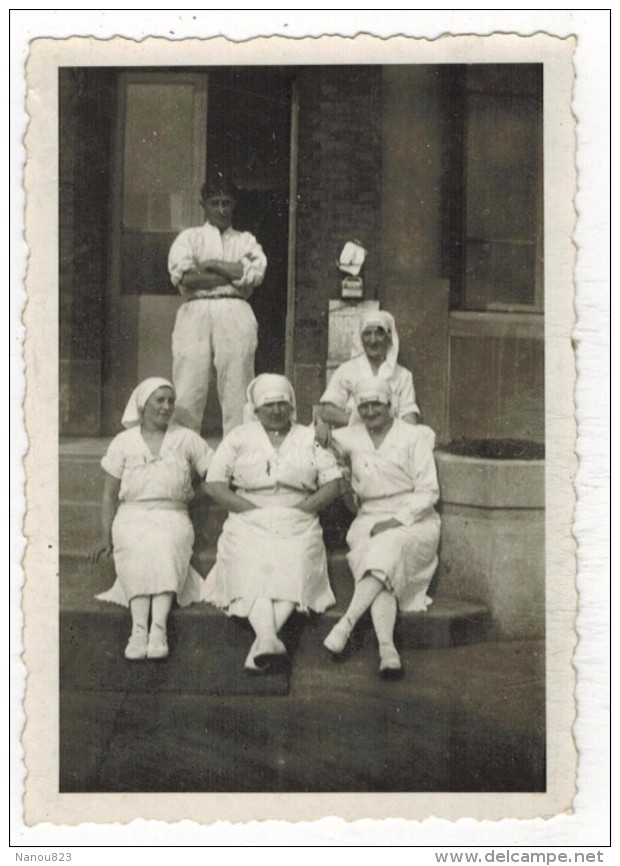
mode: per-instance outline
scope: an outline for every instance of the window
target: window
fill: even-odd
[[[542,140],[543,124],[542,101],[542,64],[506,64],[453,67],[449,97],[458,103],[451,113],[452,160],[450,194],[445,206],[452,209],[450,240],[451,305],[453,309],[477,311],[506,311],[541,312],[543,307],[543,271]]]
[[[168,251],[174,238],[181,229],[202,223],[202,212],[199,205],[199,190],[204,177],[206,153],[206,75],[144,72],[131,72],[122,75],[119,177],[123,178],[120,205],[121,279],[121,294],[178,294],[170,282],[166,266]]]

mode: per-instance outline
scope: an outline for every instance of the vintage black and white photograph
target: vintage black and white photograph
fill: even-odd
[[[203,48],[154,55],[122,45],[110,57],[76,41],[46,66],[58,121],[50,130],[56,213],[57,308],[48,328],[57,334],[57,452],[57,559],[57,794],[65,795],[226,794],[498,795],[488,817],[546,815],[571,804],[575,758],[567,738],[573,694],[548,702],[563,676],[570,685],[572,538],[547,522],[549,484],[574,434],[571,417],[549,412],[570,394],[571,246],[563,232],[571,225],[570,93],[571,43],[503,36],[505,43],[436,54],[383,47],[374,61],[336,50],[310,63],[302,52],[258,60],[248,51]],[[553,629],[567,640],[548,665],[549,621],[560,610]],[[571,497],[565,491],[555,516],[570,515]],[[507,811],[499,795],[521,795]],[[163,805],[140,815],[168,815]],[[548,221],[559,202],[563,217]]]

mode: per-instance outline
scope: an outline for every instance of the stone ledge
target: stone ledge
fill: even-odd
[[[435,456],[439,478],[442,502],[484,508],[516,508],[545,509],[545,460],[498,460],[450,454],[437,449]]]

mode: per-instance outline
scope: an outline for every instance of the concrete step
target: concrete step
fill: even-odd
[[[59,496],[61,502],[81,501],[100,502],[103,488],[103,471],[100,464],[100,457],[85,457],[76,459],[64,457],[61,461],[61,470],[59,476]]]
[[[72,439],[61,442],[60,464],[60,536],[62,609],[99,611],[109,616],[123,612],[108,605],[94,601],[93,596],[112,584],[113,571],[110,563],[91,566],[85,556],[100,536],[100,500],[103,477],[100,462],[110,439]],[[431,592],[436,600],[427,613],[402,616],[403,629],[412,646],[449,646],[455,643],[477,641],[484,638],[490,626],[489,614],[484,606],[470,601],[442,597],[440,580],[432,585]],[[338,603],[327,614],[328,621],[343,613],[353,592],[353,582],[346,560],[346,533],[352,518],[342,502],[338,500],[320,515],[327,549],[330,581]],[[228,512],[204,496],[198,496],[189,507],[196,534],[194,566],[205,577],[215,561],[216,544]],[[201,605],[175,613],[178,618],[216,614],[208,605]],[[209,442],[216,448],[218,439]],[[217,613],[218,622],[226,619]]]
[[[101,504],[100,497],[92,500],[67,498],[59,502],[59,521],[60,551],[62,555],[75,556],[85,556],[99,538],[101,529]],[[190,505],[190,513],[195,528],[197,549],[202,549],[210,544],[215,546],[227,514],[226,510],[204,497],[198,497]]]
[[[79,501],[100,502],[104,475],[101,466],[101,460],[107,449],[112,437],[107,438],[69,438],[61,440],[59,446],[60,471],[59,484],[59,493],[60,501],[75,502]],[[221,439],[208,439],[210,446],[216,448]]]
[[[104,473],[101,464],[101,459],[106,451],[111,439],[89,439],[61,440],[59,448],[60,467],[59,480],[59,496],[61,503],[67,503],[84,501],[94,503],[100,503],[103,486]]]
[[[487,643],[491,620],[484,606],[442,595],[441,579],[433,584],[434,602],[426,613],[400,615],[396,637],[405,667],[405,679],[388,683],[378,678],[376,642],[368,616],[358,624],[344,662],[335,664],[321,643],[346,606],[353,586],[346,562],[344,535],[349,517],[337,502],[322,517],[329,554],[329,568],[337,605],[322,616],[293,615],[282,633],[292,661],[290,676],[281,673],[247,683],[242,664],[253,637],[248,625],[203,603],[172,611],[170,622],[171,659],[161,663],[128,663],[122,657],[130,622],[128,610],[94,599],[115,580],[112,561],[91,565],[83,554],[99,535],[102,439],[67,442],[61,462],[61,553],[59,574],[61,674],[59,786],[62,792],[336,791],[433,791],[437,792],[542,791],[545,783],[544,647],[537,643]],[[199,534],[195,563],[203,574],[210,570],[225,511],[196,501],[191,512]]]
[[[62,553],[61,563],[70,570],[70,575],[75,568],[85,576],[85,583],[80,579],[77,584],[71,584],[72,597],[77,592],[81,605],[88,604],[90,596],[82,594],[82,587],[95,585],[99,587],[91,595],[104,591],[114,581],[114,571],[111,561],[103,562],[93,566],[82,553],[72,554]],[[328,569],[331,586],[337,601],[333,610],[341,614],[349,604],[353,591],[353,579],[348,566],[345,550],[328,551]],[[197,549],[192,560],[192,564],[202,577],[206,577],[216,561],[216,550],[213,545]],[[74,606],[70,598],[65,598],[66,603]]]
[[[60,550],[62,554],[73,555],[86,554],[100,536],[100,508],[104,477],[100,462],[110,442],[110,438],[66,438],[60,442],[59,502],[60,537]],[[201,550],[209,546],[215,546],[227,514],[223,508],[202,495],[198,495],[190,505],[190,512],[195,528],[197,549]],[[320,517],[324,531],[326,546],[333,549],[345,547],[345,536],[353,517],[340,500],[327,507]],[[215,450],[221,440],[210,437],[209,443]]]
[[[72,556],[85,555],[100,536],[100,514],[104,475],[100,462],[110,442],[110,438],[71,438],[60,441],[59,497],[60,553]],[[189,507],[195,528],[198,547],[203,547],[209,543],[215,544],[226,517],[226,511],[206,497],[198,495]],[[209,444],[215,449],[219,443],[220,439],[210,439]]]
[[[397,628],[397,638],[402,648],[441,648],[478,642],[486,638],[490,624],[488,611],[480,604],[444,597],[439,594],[426,612],[400,614]],[[97,600],[95,596],[109,587],[114,579],[113,564],[109,562],[93,564],[83,558],[63,556],[60,562],[60,601],[61,621],[65,614],[76,627],[88,631],[93,629],[93,620],[108,620],[111,629],[118,629],[118,621],[124,619],[129,623],[128,611],[124,608]],[[285,639],[291,651],[310,654],[323,653],[322,640],[337,619],[346,608],[352,589],[352,580],[346,568],[344,553],[340,552],[330,558],[332,586],[338,603],[323,615],[296,616],[292,619]],[[174,608],[172,622],[176,631],[196,630],[205,636],[205,652],[220,641],[227,644],[231,641],[231,628],[238,631],[239,639],[247,643],[243,631],[250,633],[246,624],[230,619],[209,604],[195,604],[186,608]],[[376,644],[369,617],[359,623],[351,643],[355,653]]]
[[[61,793],[152,792],[168,793],[232,792],[351,792],[368,797],[377,792],[483,794],[545,792],[545,649],[542,641],[489,643],[434,650],[404,650],[405,679],[387,682],[377,678],[377,653],[366,648],[342,664],[333,664],[326,654],[310,659],[301,652],[295,655],[287,697],[178,693],[60,689],[59,784]],[[161,667],[176,664],[172,656],[150,676],[166,677]],[[176,671],[192,663],[189,655],[178,658]],[[126,637],[125,631],[117,639],[121,648]]]

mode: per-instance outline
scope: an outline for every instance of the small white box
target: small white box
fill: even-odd
[[[341,297],[351,299],[359,299],[363,298],[363,281],[361,277],[347,276],[342,281]]]

